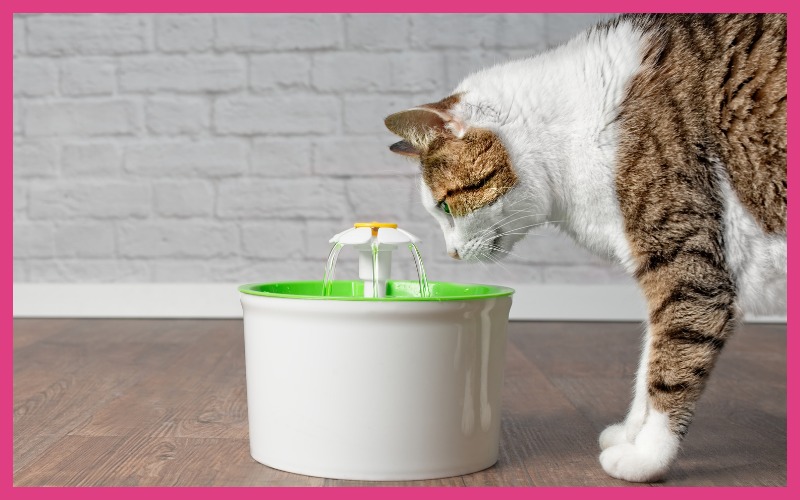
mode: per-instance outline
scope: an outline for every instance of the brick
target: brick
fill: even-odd
[[[38,103],[26,103],[23,107],[23,125],[25,134],[31,136],[52,136],[56,135],[73,136],[94,136],[131,134],[139,130],[141,118],[139,110],[135,102],[129,100],[113,99],[115,100]]]
[[[240,96],[219,98],[215,104],[214,113],[214,125],[217,132],[224,134],[324,134],[336,132],[340,121],[340,107],[338,99],[329,96],[285,95],[278,97],[254,97]]]
[[[546,17],[545,23],[548,45],[553,46],[563,43],[571,39],[578,33],[586,29],[600,21],[612,17],[610,14],[544,14]]]
[[[166,142],[134,144],[127,149],[125,159],[125,169],[130,172],[142,175],[168,176],[176,176],[180,177],[198,175],[213,177],[236,175],[245,171],[247,164],[247,148],[243,141],[231,139],[207,139],[202,141],[192,142]]]
[[[227,54],[225,55],[178,55],[131,57],[120,59],[120,89],[129,92],[151,92],[166,91],[189,92],[218,92],[235,90],[245,86],[245,61],[237,55]]]
[[[317,140],[314,145],[314,156],[313,169],[316,174],[330,176],[356,175],[381,176],[414,175],[418,169],[408,165],[394,153],[390,152],[388,147],[394,140],[388,132],[384,135],[373,137],[334,137]],[[406,178],[398,181],[405,182]]]
[[[54,242],[54,231],[51,223],[47,222],[25,222],[23,223],[15,223],[13,229],[13,240],[14,256],[18,258],[23,258],[36,257],[41,258],[53,256],[55,247]]]
[[[497,35],[484,41],[484,46],[495,48],[522,48],[535,52],[543,51],[547,46],[547,30],[546,26],[547,18],[541,14],[517,14],[500,14],[497,20],[498,24]]]
[[[351,227],[353,223],[350,219],[332,220],[315,220],[306,220],[304,229],[305,241],[303,246],[305,254],[305,258],[309,260],[315,260],[321,262],[321,268],[324,270],[326,260],[331,248],[329,241],[331,237]],[[355,251],[351,254],[349,251],[340,255],[344,259],[355,259]]]
[[[212,15],[206,14],[180,14],[172,15],[161,14],[155,15],[157,47],[164,52],[200,52],[208,50],[212,47],[214,36],[214,20]]]
[[[423,102],[416,102],[409,96],[378,95],[374,96],[349,95],[344,97],[344,131],[348,134],[373,134],[386,131],[383,121],[389,115],[417,105],[423,104]]]
[[[402,50],[409,46],[410,20],[409,15],[391,14],[348,14],[345,18],[348,48],[371,50]]]
[[[250,58],[250,88],[256,91],[268,91],[300,88],[305,89],[309,88],[310,84],[311,60],[309,55],[300,53],[286,54],[255,55]]]
[[[29,194],[29,216],[34,219],[67,219],[79,217],[92,217],[100,219],[135,218],[149,216],[151,204],[151,191],[148,185],[129,181],[123,182],[77,182],[71,181],[47,185],[32,185]]]
[[[256,223],[247,223],[242,226],[242,255],[246,257],[253,257],[269,259],[282,259],[303,258],[305,241],[304,234],[304,224],[292,221],[267,220]]]
[[[412,28],[411,34],[412,47],[424,49],[432,48],[439,49],[463,49],[476,48],[495,37],[498,29],[498,16],[482,14],[418,14],[411,16]]]
[[[447,92],[451,89],[444,89],[445,73],[445,64],[443,56],[439,54],[401,53],[387,56],[390,63],[391,79],[390,90],[402,92],[425,92],[442,91]]]
[[[25,19],[18,16],[19,15],[14,15],[13,24],[13,53],[15,56],[23,54],[26,52],[26,30]]]
[[[315,55],[312,73],[312,80],[314,88],[323,91],[380,91],[389,89],[392,81],[392,65],[390,59],[384,54],[328,52]]]
[[[460,82],[469,75],[482,69],[488,68],[496,64],[504,62],[507,58],[495,51],[478,50],[449,53],[445,55],[445,87],[449,89],[455,89]]]
[[[384,94],[373,96],[368,95],[362,96],[344,96],[344,130],[347,135],[384,133],[388,132],[383,121],[390,114],[417,106],[431,100],[423,98],[419,99],[405,95],[389,95]],[[396,138],[394,142],[400,141],[399,137],[392,135],[389,137]]]
[[[185,134],[195,134],[209,129],[210,121],[210,106],[208,100],[203,98],[173,96],[168,98],[154,98],[147,101],[145,108],[146,123],[148,130],[156,134],[164,135]]]
[[[160,258],[151,262],[153,277],[153,281],[158,282],[180,283],[183,282],[193,283],[204,282],[209,282],[214,280],[211,275],[211,267],[219,264],[218,260],[211,262],[207,259],[192,259],[182,258],[178,259]]]
[[[285,217],[343,218],[347,211],[347,204],[342,183],[336,180],[317,178],[304,178],[302,179],[286,179],[279,183],[273,181],[241,179],[223,181],[219,187],[217,209],[217,215],[224,218],[244,218],[251,219]]]
[[[14,146],[14,176],[20,178],[43,177],[52,177],[58,174],[58,148],[52,142],[46,141],[16,140]]]
[[[252,175],[268,177],[300,177],[310,175],[312,171],[311,164],[311,141],[305,138],[269,138],[265,139],[258,139],[253,142],[250,162]]]
[[[208,182],[200,180],[183,180],[176,182],[159,182],[154,185],[154,192],[155,210],[157,214],[167,217],[200,217],[213,215],[214,205],[214,189]]]
[[[210,271],[215,281],[240,283],[312,280],[322,280],[324,276],[324,264],[318,261],[284,260],[245,259],[240,261],[231,262],[226,265],[213,266]]]
[[[633,279],[625,274],[621,269],[607,266],[572,265],[568,266],[550,265],[543,268],[544,276],[544,282],[548,283],[571,284],[625,284],[636,285]]]
[[[137,223],[125,223],[118,226],[119,254],[126,257],[221,257],[235,255],[239,252],[238,228],[229,224],[184,221],[178,222],[160,222],[144,221]]]
[[[103,95],[108,95],[114,92],[116,85],[116,65],[108,59],[75,59],[66,61],[61,64],[61,91],[63,95],[70,96]]]
[[[352,217],[358,220],[394,220],[401,221],[407,219],[412,201],[416,199],[416,192],[415,183],[410,179],[374,178],[348,179],[346,187]]]
[[[115,242],[113,223],[79,222],[77,223],[59,224],[55,231],[56,255],[63,257],[99,257],[112,258],[115,253]]]
[[[122,154],[116,144],[108,143],[99,143],[97,144],[67,144],[62,147],[62,171],[66,177],[87,177],[116,175],[121,171]]]
[[[238,15],[231,14],[216,16],[216,32],[215,45],[218,49],[229,50],[269,51],[288,50],[323,49],[338,48],[341,44],[340,16],[329,14],[250,14]]]
[[[57,84],[57,73],[55,65],[50,60],[38,59],[22,59],[18,58],[13,61],[14,93],[15,96],[35,97],[51,95],[55,92]]]
[[[13,184],[13,200],[14,220],[16,221],[25,217],[27,211],[28,201],[28,186],[15,180]]]
[[[48,259],[46,260],[32,260],[27,263],[29,268],[28,277],[30,282],[56,283],[60,282],[67,283],[97,283],[120,282],[150,282],[150,270],[146,262],[133,260],[111,259]]]
[[[15,99],[13,102],[13,132],[15,136],[21,135],[22,129],[20,119],[20,107],[19,101]]]
[[[28,277],[27,262],[22,259],[13,259],[13,283],[23,283],[28,281]]]
[[[420,222],[433,224],[438,228],[438,224],[429,212],[425,208],[422,204],[420,192],[420,185],[422,181],[421,176],[419,176],[414,180],[416,194],[415,194],[411,204],[411,208],[409,220],[414,221],[420,221]]]
[[[27,18],[27,48],[29,53],[53,55],[88,54],[127,54],[145,51],[147,47],[148,25],[147,17],[128,14],[112,14],[108,15],[88,14],[63,15],[58,14],[46,14]]]
[[[183,283],[199,283],[212,282],[243,283],[258,281],[252,274],[248,277],[246,271],[242,273],[243,277],[230,279],[228,275],[233,268],[241,270],[248,268],[248,264],[241,264],[242,258],[232,257],[217,257],[213,259],[203,258],[193,258],[183,257],[179,259],[168,257],[162,257],[150,261],[153,274],[153,281],[160,282]],[[235,286],[230,289],[235,293]]]

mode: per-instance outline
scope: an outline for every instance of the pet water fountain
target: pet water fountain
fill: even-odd
[[[495,464],[499,449],[501,401],[507,323],[513,289],[496,286],[428,281],[416,245],[418,238],[392,224],[372,222],[359,224],[334,236],[323,280],[253,284],[239,286],[244,318],[247,394],[251,456],[257,461],[279,470],[328,478],[366,480],[412,480],[464,475]],[[417,267],[418,281],[390,280],[393,251],[408,246]],[[359,252],[359,280],[333,280],[338,253],[347,245]]]

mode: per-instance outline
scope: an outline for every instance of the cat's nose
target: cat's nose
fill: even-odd
[[[448,251],[448,255],[453,258],[457,260],[460,260],[461,258],[456,250],[450,250],[452,251]]]

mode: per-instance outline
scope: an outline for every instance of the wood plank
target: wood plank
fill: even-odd
[[[622,417],[629,403],[643,325],[632,323],[511,323],[505,377],[500,458],[495,466],[473,474],[441,480],[385,483],[327,480],[278,471],[255,462],[248,453],[243,341],[241,320],[16,320],[15,325],[15,423],[15,485],[120,485],[443,486],[631,485],[605,476],[598,462],[597,432]],[[676,466],[663,485],[746,485],[775,486],[786,485],[786,380],[785,325],[747,325],[727,345],[710,382]]]
[[[201,341],[188,344],[160,367],[132,386],[122,395],[95,412],[91,420],[71,431],[71,435],[94,436],[117,436],[140,432],[156,437],[193,437],[247,439],[247,416],[243,340],[242,335],[230,328],[226,331],[205,330]]]
[[[18,319],[14,319],[13,324],[14,335],[13,338],[13,346],[15,351],[42,340],[58,334],[71,324],[80,324],[77,320],[67,319],[34,320]]]
[[[322,486],[323,479],[291,474],[266,467],[251,459],[247,441],[238,439],[176,438],[154,438],[141,432],[128,437],[105,437],[65,436],[55,445],[42,463],[30,464],[15,474],[15,486],[41,485],[56,486],[313,486]]]
[[[105,344],[67,346],[63,344],[52,344],[48,341],[37,346],[35,360],[28,365],[15,361],[14,400],[14,433],[15,467],[24,466],[46,447],[71,431],[91,421],[92,415],[101,407],[124,394],[127,389],[148,373],[147,363],[139,367],[129,362],[153,350],[148,345],[131,344],[122,349]],[[159,360],[166,364],[174,354],[165,349],[151,355],[149,363]]]
[[[696,418],[683,445],[680,457],[667,480],[658,485],[760,485],[785,486],[786,476],[785,325],[745,325],[728,343],[709,382],[708,387],[698,406]],[[515,337],[524,347],[525,354],[544,367],[550,379],[579,410],[601,431],[606,425],[622,419],[629,403],[638,353],[637,338],[640,332],[631,325],[599,325],[598,338],[584,339],[586,332],[564,330],[570,324],[561,324],[549,330],[540,325],[538,334]],[[608,328],[622,328],[618,334],[609,334]]]
[[[533,486],[567,485],[571,486],[594,485],[620,486],[628,484],[609,477],[603,471],[596,459],[598,452],[594,428],[590,424],[536,366],[530,363],[516,344],[517,335],[512,335],[507,350],[507,364],[509,371],[506,383],[509,396],[504,399],[504,410],[507,414],[509,434],[507,442],[513,445],[525,468]]]

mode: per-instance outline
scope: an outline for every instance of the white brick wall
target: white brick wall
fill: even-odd
[[[621,274],[560,236],[546,231],[519,244],[513,257],[496,266],[458,263],[445,256],[440,230],[416,200],[416,165],[387,152],[395,138],[383,128],[382,118],[393,111],[442,98],[470,71],[513,57],[529,55],[563,41],[601,17],[597,15],[441,14],[212,15],[208,14],[60,15],[47,14],[14,16],[14,158],[15,280],[19,282],[169,282],[204,281],[243,282],[285,279],[321,279],[330,236],[357,220],[377,218],[395,220],[423,238],[423,258],[432,279],[519,283],[602,283],[626,281]],[[344,253],[339,277],[355,276],[355,256]],[[414,267],[410,258],[397,258],[396,274],[410,277]]]

